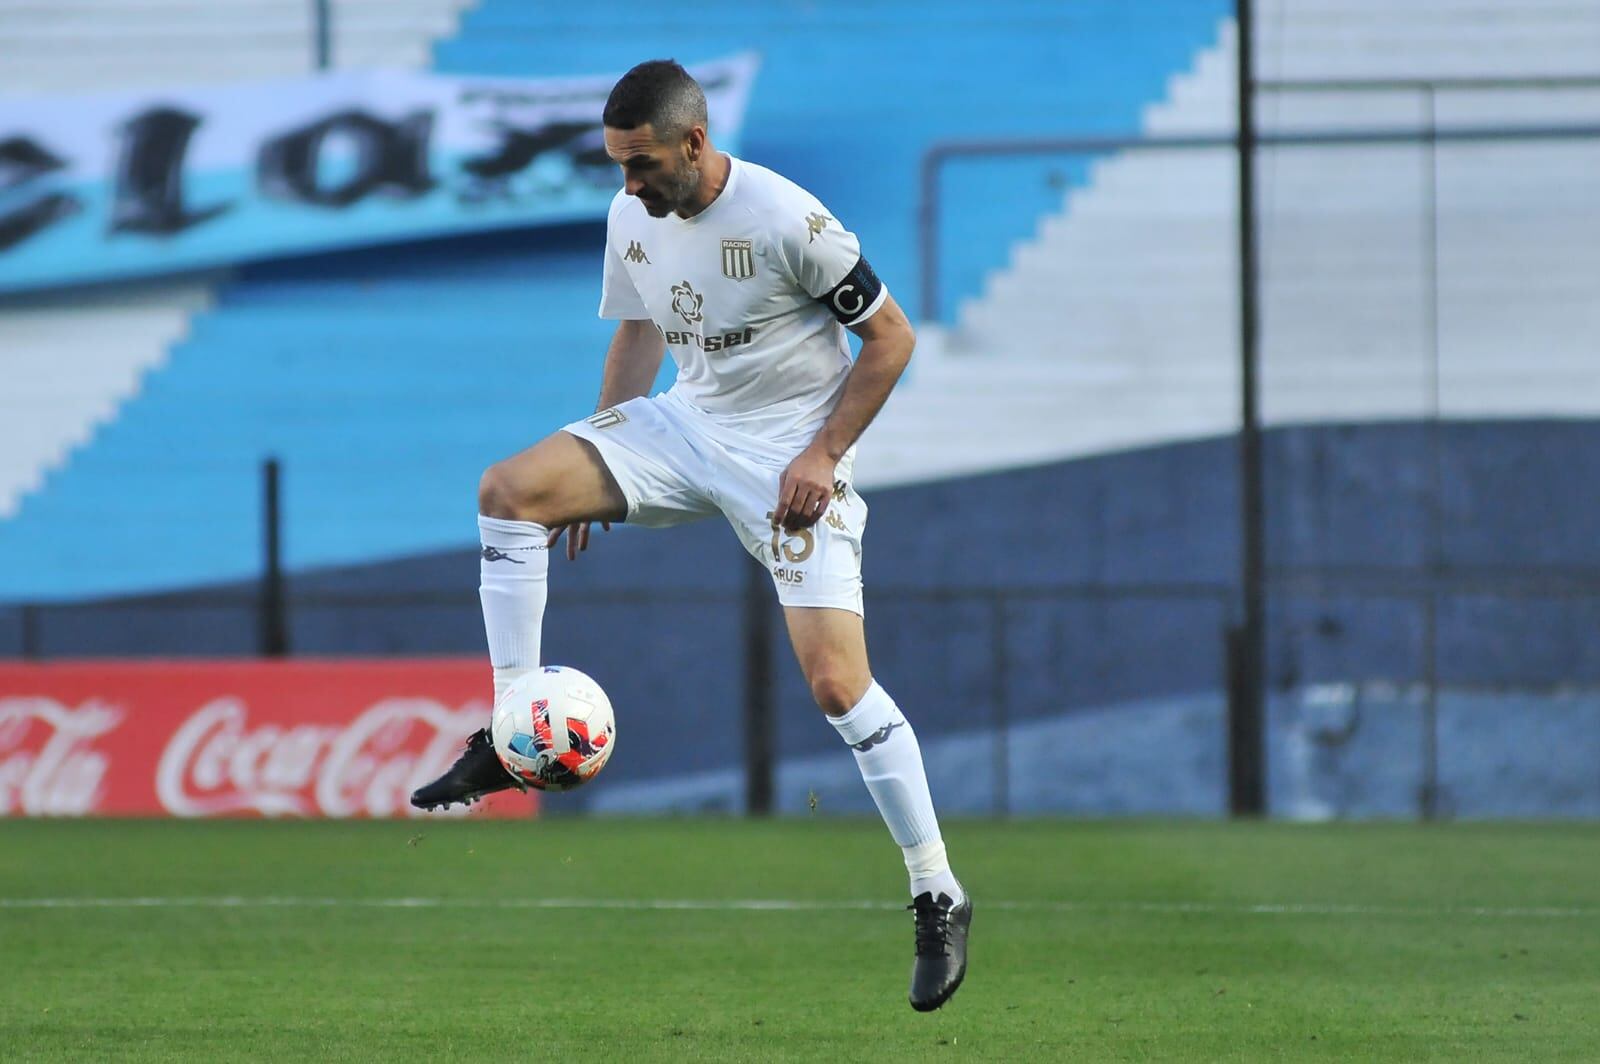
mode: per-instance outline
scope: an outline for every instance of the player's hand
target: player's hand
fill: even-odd
[[[546,546],[552,549],[565,533],[567,540],[566,554],[569,560],[576,560],[578,553],[588,550],[591,522],[577,522],[569,525],[554,527],[549,533]],[[601,521],[602,528],[609,533],[611,525],[610,521]]]
[[[793,531],[809,527],[822,517],[831,499],[837,462],[822,449],[809,447],[790,463],[780,478],[778,497],[772,520],[773,526]]]

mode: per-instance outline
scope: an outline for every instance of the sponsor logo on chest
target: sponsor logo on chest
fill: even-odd
[[[716,352],[751,343],[754,335],[754,327],[705,336],[698,331],[662,329],[665,342],[669,345],[698,347],[707,352]],[[696,292],[690,281],[686,280],[671,286],[672,309],[687,325],[700,325],[704,322],[703,295]]]
[[[702,337],[700,333],[676,330],[662,330],[667,345],[696,346],[708,352],[722,351],[736,346],[747,345],[752,342],[754,330],[752,326],[742,330]]]

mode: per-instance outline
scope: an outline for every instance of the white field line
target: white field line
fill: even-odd
[[[288,896],[182,896],[178,897],[62,897],[0,898],[0,909],[269,908],[320,908],[681,911],[733,912],[738,911],[819,912],[903,910],[905,904],[878,900],[715,899],[454,898],[438,897],[361,898]],[[986,911],[1077,913],[1131,913],[1293,916],[1462,917],[1491,919],[1600,917],[1600,907],[1384,906],[1308,903],[1094,902],[1011,901],[979,899],[978,907]]]

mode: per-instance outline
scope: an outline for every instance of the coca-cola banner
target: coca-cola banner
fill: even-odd
[[[110,815],[366,817],[417,816],[406,800],[411,790],[449,768],[470,733],[488,723],[490,671],[481,659],[391,661],[184,662],[0,664],[0,815]],[[511,791],[474,808],[474,815],[533,816],[537,797]]]
[[[600,115],[619,72],[584,78],[536,79],[453,77],[419,72],[367,71],[312,75],[285,81],[64,97],[0,95],[0,292],[227,264],[254,259],[490,228],[604,218],[621,176],[604,150]],[[722,149],[736,150],[756,61],[745,54],[690,68],[705,87],[713,137]]]

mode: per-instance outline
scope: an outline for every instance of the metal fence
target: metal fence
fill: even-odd
[[[1597,78],[1435,79],[1365,82],[1335,81],[1253,81],[1247,49],[1241,57],[1239,134],[949,142],[933,146],[923,158],[920,216],[923,319],[936,322],[948,316],[942,299],[944,206],[941,186],[952,163],[1003,157],[1103,158],[1142,153],[1233,153],[1237,180],[1233,219],[1237,335],[1229,339],[1237,387],[1240,520],[1237,580],[1232,584],[1240,627],[1234,650],[1230,745],[1235,812],[1264,810],[1269,651],[1268,600],[1314,584],[1334,594],[1417,594],[1408,584],[1427,584],[1419,600],[1426,647],[1420,680],[1426,691],[1427,735],[1436,734],[1439,601],[1461,587],[1488,580],[1513,597],[1526,593],[1527,566],[1514,556],[1464,572],[1442,549],[1443,503],[1440,393],[1447,381],[1440,341],[1441,157],[1446,149],[1600,143],[1600,122],[1440,123],[1440,100],[1458,92],[1587,90],[1600,87]],[[1426,551],[1411,570],[1384,572],[1354,571],[1328,564],[1296,565],[1268,561],[1268,540],[1276,534],[1269,516],[1269,490],[1280,497],[1295,490],[1293,485],[1269,486],[1262,444],[1263,405],[1270,410],[1276,397],[1261,375],[1274,371],[1273,349],[1262,350],[1263,287],[1281,279],[1260,262],[1260,227],[1270,223],[1256,171],[1264,157],[1284,158],[1293,153],[1390,148],[1416,155],[1395,165],[1412,167],[1417,186],[1416,227],[1421,348],[1417,359],[1425,393],[1423,462]],[[1253,118],[1253,90],[1277,94],[1410,94],[1419,100],[1419,121],[1409,128],[1259,130]],[[1570,562],[1540,567],[1530,578],[1586,602],[1600,594],[1592,569]],[[1426,781],[1421,791],[1420,812],[1432,816],[1437,785]],[[1429,753],[1426,780],[1436,781],[1436,755]],[[1219,362],[1230,355],[1219,349],[1210,352]],[[1198,337],[1199,347],[1217,337]]]

